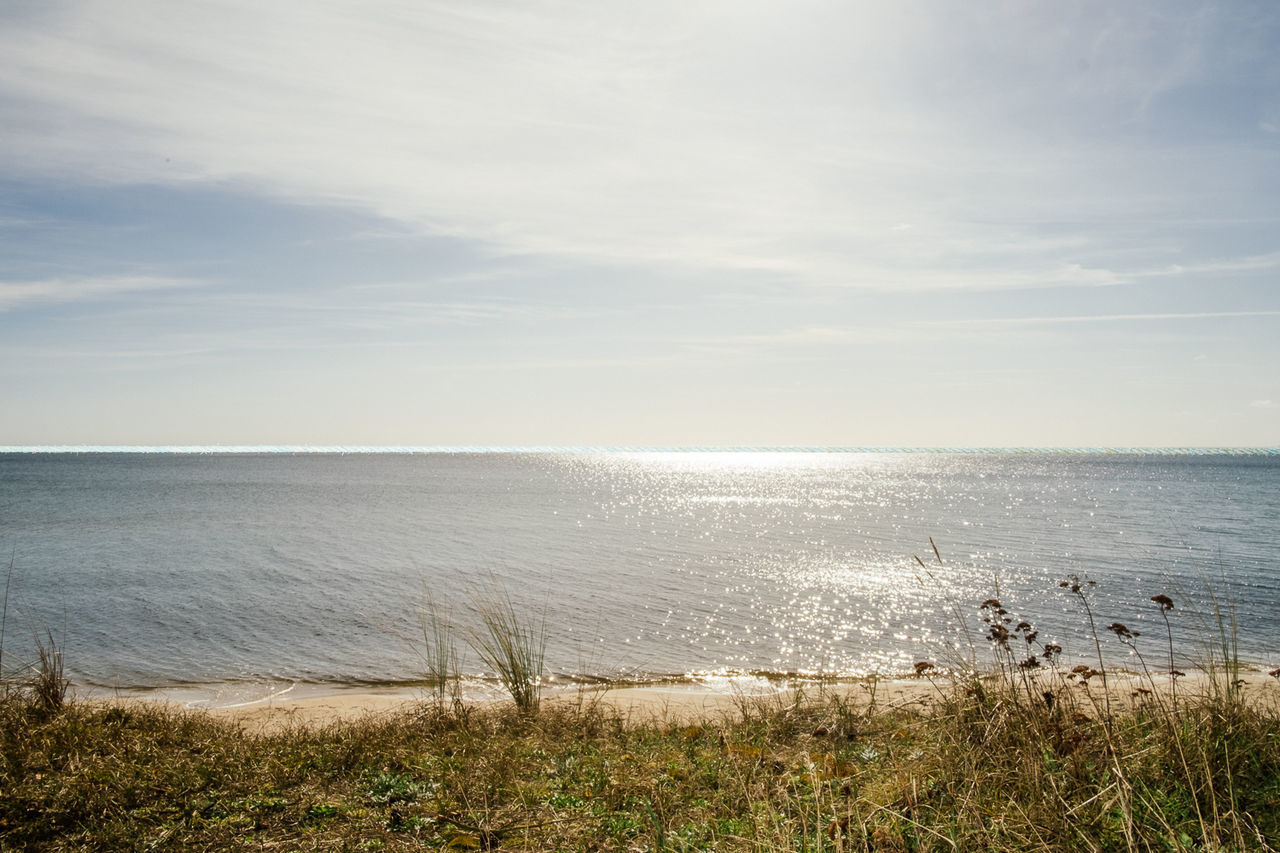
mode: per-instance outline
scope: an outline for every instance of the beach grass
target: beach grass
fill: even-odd
[[[547,636],[546,611],[535,617],[529,617],[517,610],[507,590],[495,581],[473,596],[472,607],[482,626],[467,632],[466,640],[483,662],[492,670],[521,713],[534,714],[539,709]]]
[[[321,849],[726,850],[1268,850],[1280,844],[1280,719],[1270,685],[1229,694],[1184,691],[1176,707],[1152,692],[1116,697],[1109,716],[1096,696],[1097,678],[1029,696],[1017,683],[987,675],[978,691],[966,680],[939,682],[933,701],[899,708],[838,695],[742,700],[733,712],[694,721],[623,715],[603,702],[552,701],[533,716],[507,704],[464,709],[426,701],[403,713],[325,726],[298,725],[254,734],[235,722],[157,705],[69,702],[52,713],[16,693],[0,705],[0,849],[69,850]]]
[[[449,615],[428,591],[419,615],[422,640],[419,651],[423,662],[432,697],[438,705],[443,706],[447,701],[460,699],[460,670],[461,666],[456,637],[456,630]]]

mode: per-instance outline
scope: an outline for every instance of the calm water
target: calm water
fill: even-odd
[[[921,658],[942,662],[949,644],[968,654],[959,622],[976,625],[977,603],[993,595],[1079,656],[1089,651],[1079,608],[1056,584],[1072,571],[1097,580],[1094,605],[1102,626],[1116,619],[1144,632],[1145,654],[1164,665],[1164,625],[1148,597],[1161,591],[1174,597],[1180,654],[1192,654],[1203,631],[1186,605],[1207,606],[1206,583],[1236,610],[1244,658],[1274,667],[1280,630],[1280,455],[1211,456],[835,453],[27,454],[0,454],[0,552],[13,563],[5,641],[7,669],[26,653],[33,628],[47,624],[62,640],[70,676],[81,685],[136,687],[281,679],[335,683],[412,681],[424,670],[414,642],[426,591],[464,623],[478,588],[501,584],[519,609],[548,616],[549,668],[563,675],[643,676],[730,671],[900,672]],[[944,560],[939,566],[928,540],[932,535]],[[1112,654],[1127,652],[1108,635]]]

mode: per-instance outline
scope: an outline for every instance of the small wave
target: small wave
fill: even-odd
[[[297,682],[291,682],[289,686],[269,693],[265,696],[255,699],[224,704],[209,704],[209,700],[197,700],[186,703],[186,707],[190,709],[199,708],[209,709],[213,708],[228,709],[246,707],[266,703],[293,692],[297,686]]]

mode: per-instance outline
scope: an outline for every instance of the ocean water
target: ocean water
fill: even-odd
[[[1212,602],[1237,623],[1241,657],[1264,667],[1280,665],[1280,455],[707,452],[295,453],[0,453],[0,554],[10,575],[4,641],[6,670],[28,659],[32,632],[52,630],[74,683],[96,689],[147,689],[236,684],[408,684],[422,678],[421,611],[428,596],[466,632],[475,598],[502,589],[526,618],[547,620],[547,665],[560,681],[749,673],[898,674],[917,661],[989,660],[978,604],[991,597],[1065,647],[1067,662],[1094,652],[1079,602],[1057,584],[1073,573],[1098,582],[1087,590],[1100,627],[1117,620],[1142,633],[1137,646],[1155,668],[1167,665],[1165,625],[1150,595],[1171,595],[1178,666],[1191,666],[1216,631]],[[1105,651],[1121,664],[1133,653],[1103,632]],[[485,676],[473,653],[462,662],[471,677]]]

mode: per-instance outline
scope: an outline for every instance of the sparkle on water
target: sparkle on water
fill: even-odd
[[[590,676],[756,678],[751,673],[904,674],[921,658],[939,662],[971,655],[961,621],[975,629],[978,603],[994,594],[1074,655],[1086,653],[1077,603],[1056,584],[1073,571],[1097,579],[1097,611],[1136,627],[1164,630],[1150,595],[1173,595],[1180,653],[1190,654],[1201,630],[1185,612],[1209,582],[1237,607],[1244,653],[1264,660],[1277,636],[1277,549],[1272,529],[1280,511],[1276,455],[951,453],[667,452],[261,454],[0,454],[1,548],[14,554],[16,607],[9,624],[67,624],[67,662],[77,680],[109,687],[266,679],[351,683],[411,683],[424,669],[415,649],[424,586],[462,620],[479,582],[502,584],[523,612],[548,616],[548,664],[560,680]]]

